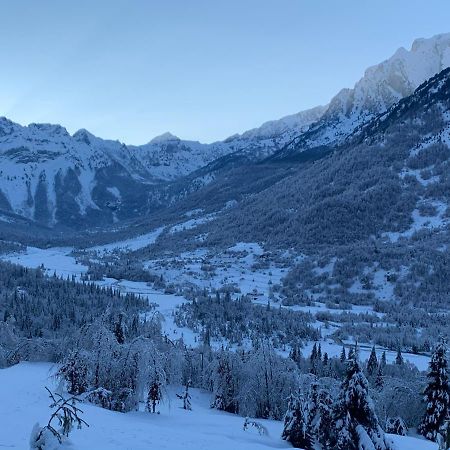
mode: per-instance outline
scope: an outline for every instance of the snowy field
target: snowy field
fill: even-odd
[[[154,243],[159,236],[163,231],[165,227],[161,227],[157,229],[145,234],[132,238],[121,241],[113,242],[108,244],[102,245],[97,246],[86,249],[86,251],[98,252],[101,256],[109,252],[121,251],[122,252],[130,251],[134,251],[145,247]]]
[[[180,401],[175,397],[176,388],[170,388],[167,394],[168,399],[159,408],[161,414],[152,414],[142,411],[123,414],[110,411],[86,404],[82,404],[83,416],[90,426],[81,430],[74,430],[70,438],[71,443],[66,443],[65,448],[76,450],[147,450],[151,448],[173,450],[206,450],[215,449],[252,450],[276,448],[291,448],[285,441],[281,440],[282,422],[263,420],[259,420],[268,430],[268,436],[261,436],[252,430],[243,431],[244,418],[214,410],[209,408],[210,398],[208,394],[198,390],[192,389],[192,411],[186,411],[180,408]],[[2,424],[0,436],[0,448],[7,448],[25,450],[29,448],[28,444],[30,433],[35,423],[45,424],[50,415],[49,400],[44,387],[56,389],[55,382],[51,376],[55,367],[46,363],[21,363],[7,369],[0,369],[0,416]],[[437,450],[437,446],[430,442],[411,437],[390,436],[394,441],[397,450]]]
[[[88,268],[85,266],[78,263],[74,257],[70,255],[73,249],[69,247],[59,247],[43,249],[28,246],[26,251],[1,256],[2,259],[10,262],[16,264],[31,268],[37,268],[43,265],[49,275],[55,273],[59,276],[65,277],[75,275],[79,279],[81,274],[87,272]]]
[[[159,259],[150,260],[145,263],[145,267],[155,273],[163,275],[165,280],[172,282],[193,284],[201,288],[211,288],[218,289],[227,285],[232,285],[238,288],[242,294],[256,294],[267,300],[271,286],[278,284],[287,272],[285,268],[279,267],[273,262],[265,260],[264,250],[258,243],[240,243],[220,253],[211,254],[205,249],[201,249],[191,252],[185,252],[176,257],[163,260]],[[258,263],[264,263],[265,268],[258,268]]]

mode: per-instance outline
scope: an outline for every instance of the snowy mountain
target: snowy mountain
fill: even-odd
[[[318,121],[327,107],[320,106],[277,120],[266,122],[262,126],[211,144],[204,144],[197,141],[190,141],[182,140],[168,132],[151,140],[147,145],[129,147],[147,170],[154,176],[162,180],[171,181],[187,175],[204,166],[227,155],[234,154],[239,157],[244,156],[252,161],[262,159],[272,154],[287,144],[295,136],[306,131],[310,125]]]
[[[146,171],[128,148],[119,142],[107,141],[97,138],[85,130],[80,130],[72,136],[60,125],[34,124],[24,127],[1,117],[0,122],[0,206],[3,210],[13,212],[47,225],[77,223],[83,216],[89,224],[99,224],[111,222],[126,215],[120,213],[121,198],[131,197],[136,200],[136,194],[131,191],[134,186],[140,185],[149,178]],[[142,205],[147,204],[143,196]]]
[[[273,158],[277,159],[284,158],[308,149],[324,146],[333,146],[341,144],[356,128],[386,110],[401,99],[412,94],[419,85],[450,65],[450,33],[437,35],[428,39],[418,39],[414,41],[409,51],[404,48],[398,49],[393,56],[381,63],[367,69],[364,75],[355,85],[353,89],[343,89],[333,98],[320,120],[316,123],[305,133],[299,135]]]
[[[286,143],[285,135],[303,130],[319,117],[323,109],[319,108],[265,124],[259,128],[222,142],[210,144],[182,140],[170,133],[166,133],[141,146],[127,146],[117,141],[103,140],[83,129],[78,131],[72,136],[60,125],[41,124],[19,125],[5,118],[0,118],[0,209],[51,226],[59,224],[73,227],[82,223],[92,226],[104,225],[145,214],[164,201],[158,187],[169,181],[175,181],[224,156],[240,150],[244,151],[252,158],[269,155]]]
[[[267,122],[257,128],[249,130],[239,135],[239,134],[230,137],[224,141],[232,147],[233,151],[241,155],[247,155],[251,160],[261,159],[269,156],[279,149],[283,148],[287,144],[291,142],[293,138],[307,131],[311,125],[317,122],[322,116],[327,109],[327,106],[319,106],[276,120]]]
[[[62,225],[71,227],[108,225],[120,221],[138,217],[175,202],[187,194],[211,182],[221,173],[269,158],[276,160],[295,157],[305,150],[329,148],[343,143],[356,129],[412,92],[422,83],[450,64],[450,34],[442,34],[429,39],[419,39],[414,42],[410,51],[399,49],[391,58],[369,69],[353,89],[344,89],[325,107],[321,106],[273,121],[267,122],[260,127],[212,144],[183,140],[168,132],[141,146],[128,146],[117,141],[103,140],[82,129],[72,136],[60,125],[41,124],[19,125],[4,118],[0,118],[0,209],[49,226]]]
[[[184,176],[206,165],[213,160],[229,153],[231,150],[229,146],[220,142],[215,144],[210,145],[201,143],[197,141],[185,141],[169,133],[164,133],[163,135],[156,137],[146,144],[139,146],[130,146],[129,148],[149,173],[154,177],[160,180],[167,181],[172,181]]]

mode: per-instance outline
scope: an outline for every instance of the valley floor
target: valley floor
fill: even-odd
[[[149,268],[169,281],[181,283],[189,275],[189,279],[202,288],[220,288],[232,282],[239,287],[242,294],[251,294],[256,291],[258,295],[252,302],[267,306],[268,298],[269,279],[278,282],[284,273],[284,269],[275,268],[265,269],[252,269],[255,255],[262,253],[263,249],[256,243],[240,243],[219,258],[225,269],[212,280],[207,281],[196,277],[201,271],[196,269],[200,264],[182,255],[177,259],[182,262],[182,270],[176,271],[160,263]],[[187,301],[183,296],[164,293],[149,286],[144,282],[105,278],[95,284],[106,287],[113,287],[124,293],[133,293],[147,298],[156,305],[156,311],[161,314],[163,331],[171,339],[182,338],[187,345],[195,345],[199,338],[191,329],[177,327],[174,321],[173,312],[178,306]],[[43,249],[28,246],[25,251],[0,256],[1,259],[30,268],[44,267],[49,275],[56,274],[63,277],[74,276],[79,281],[88,268],[79,262],[71,253],[73,249],[69,247],[58,247]],[[340,355],[343,345],[349,348],[354,345],[354,340],[350,339],[343,342],[336,342],[329,336],[338,324],[328,323],[328,330],[323,322],[316,322],[315,327],[321,329],[322,340],[320,342],[323,350],[331,357]],[[115,249],[123,249],[124,245],[134,248],[152,243],[157,230],[145,236],[96,248],[106,252]],[[412,354],[404,352],[403,357],[422,371],[428,370],[429,357],[425,355]],[[285,308],[312,313],[323,312],[329,310],[323,302],[316,301],[315,306],[281,306]],[[359,341],[360,358],[365,361],[369,357],[372,345]],[[376,314],[370,306],[353,305],[351,312]],[[394,362],[397,351],[377,347],[377,357],[384,349],[388,362]],[[302,350],[304,356],[310,355],[314,342],[309,341]],[[243,250],[250,252],[244,259],[237,255],[233,256],[234,252]],[[212,342],[213,347],[220,348],[224,341]],[[333,313],[345,311],[333,309]],[[159,266],[159,272],[155,269]]]
[[[192,411],[183,410],[173,388],[167,394],[168,399],[160,408],[160,414],[150,414],[143,411],[123,414],[106,410],[87,404],[80,405],[84,412],[83,418],[90,424],[89,428],[73,431],[67,447],[73,450],[147,450],[151,448],[174,450],[206,450],[213,449],[254,450],[268,448],[291,448],[281,438],[282,422],[263,420],[259,421],[268,429],[268,436],[260,436],[255,430],[243,431],[244,418],[214,410],[209,408],[209,394],[192,389]],[[49,363],[21,363],[7,369],[0,369],[0,417],[1,421],[0,448],[8,448],[26,450],[33,425],[38,421],[42,426],[48,420],[50,413],[48,395],[43,387],[56,388],[52,374],[55,368]],[[433,443],[412,437],[391,436],[395,443],[397,450],[436,450],[437,446]]]

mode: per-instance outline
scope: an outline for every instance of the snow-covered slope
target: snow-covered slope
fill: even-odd
[[[437,35],[428,39],[418,39],[414,41],[409,51],[404,48],[398,49],[393,56],[379,64],[366,69],[364,76],[355,85],[353,89],[342,89],[331,101],[328,108],[319,121],[312,126],[306,133],[298,135],[288,146],[277,154],[276,158],[282,157],[311,148],[323,146],[331,146],[342,143],[357,127],[383,112],[401,99],[412,94],[419,85],[445,68],[450,66],[450,33]]]
[[[143,411],[126,413],[113,412],[88,404],[80,405],[83,412],[82,418],[90,425],[79,430],[74,429],[70,436],[70,442],[65,442],[61,448],[76,450],[145,450],[152,448],[174,450],[222,449],[247,450],[278,448],[293,448],[281,438],[282,422],[267,420],[259,420],[267,430],[267,435],[260,435],[254,430],[243,431],[244,418],[239,416],[218,411],[210,408],[210,399],[207,393],[192,389],[192,411],[187,411],[179,407],[180,402],[176,397],[177,388],[171,387],[166,393],[166,398],[160,408],[160,414],[151,414]],[[51,378],[56,368],[46,363],[22,363],[6,369],[0,369],[0,395],[3,400],[0,404],[0,415],[2,422],[2,433],[0,439],[0,447],[23,449],[29,448],[29,437],[35,423],[46,424],[52,411],[48,406],[50,402],[44,386],[55,389],[55,380]],[[437,444],[420,439],[390,435],[397,450],[436,450]]]

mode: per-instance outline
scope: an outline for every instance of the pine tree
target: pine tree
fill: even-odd
[[[418,430],[420,433],[428,439],[435,441],[440,427],[442,426],[449,413],[449,394],[450,394],[448,381],[446,353],[447,349],[444,341],[440,341],[436,347],[429,364],[429,371],[427,376],[428,380],[428,384],[424,392],[424,400],[426,403],[426,411]]]
[[[311,362],[310,373],[311,373],[315,375],[318,375],[319,371],[319,365],[321,360],[321,356],[319,356],[319,351],[321,354],[320,343],[318,347],[315,342],[310,356],[310,364]]]
[[[214,370],[212,374],[211,383],[215,397],[211,407],[231,413],[238,413],[239,407],[237,396],[238,389],[236,375],[239,371],[239,360],[234,354],[223,351],[216,356]]]
[[[291,395],[288,400],[288,408],[284,420],[284,426],[282,434],[282,439],[288,441],[293,447],[308,450],[313,448],[313,440],[308,431],[308,411],[306,407],[306,402],[302,402],[300,398],[293,395]]]
[[[369,378],[372,378],[376,373],[378,366],[378,362],[375,349],[375,346],[373,346],[372,349],[370,356],[367,363],[367,374]]]
[[[333,437],[332,448],[335,450],[355,450],[363,448],[373,448],[377,450],[386,450],[391,449],[391,445],[385,437],[384,433],[379,424],[369,392],[368,383],[355,358],[349,362],[347,373],[342,385],[338,400],[335,406],[333,417],[335,433]]]
[[[399,347],[397,351],[397,353],[395,361],[396,365],[402,366],[404,363],[403,357],[401,352],[401,348]]]
[[[383,373],[387,363],[386,358],[386,353],[387,352],[383,351],[380,362],[380,366],[382,367]]]
[[[125,327],[123,322],[123,318],[122,314],[119,314],[118,318],[114,325],[114,334],[118,343],[122,345],[125,341]]]
[[[377,374],[375,380],[375,386],[378,391],[382,391],[384,387],[384,377],[383,366],[380,361],[380,363],[378,367]]]
[[[293,346],[291,349],[289,356],[294,362],[298,363],[299,361],[299,350],[297,345],[293,345]]]
[[[348,360],[353,360],[355,357],[355,353],[353,347],[350,347],[350,348],[348,352]]]
[[[345,348],[345,346],[343,346],[342,349],[340,356],[340,360],[343,364],[345,362],[347,358]]]
[[[318,344],[314,343],[310,357],[311,364],[312,363],[316,360],[317,356],[317,345]]]

